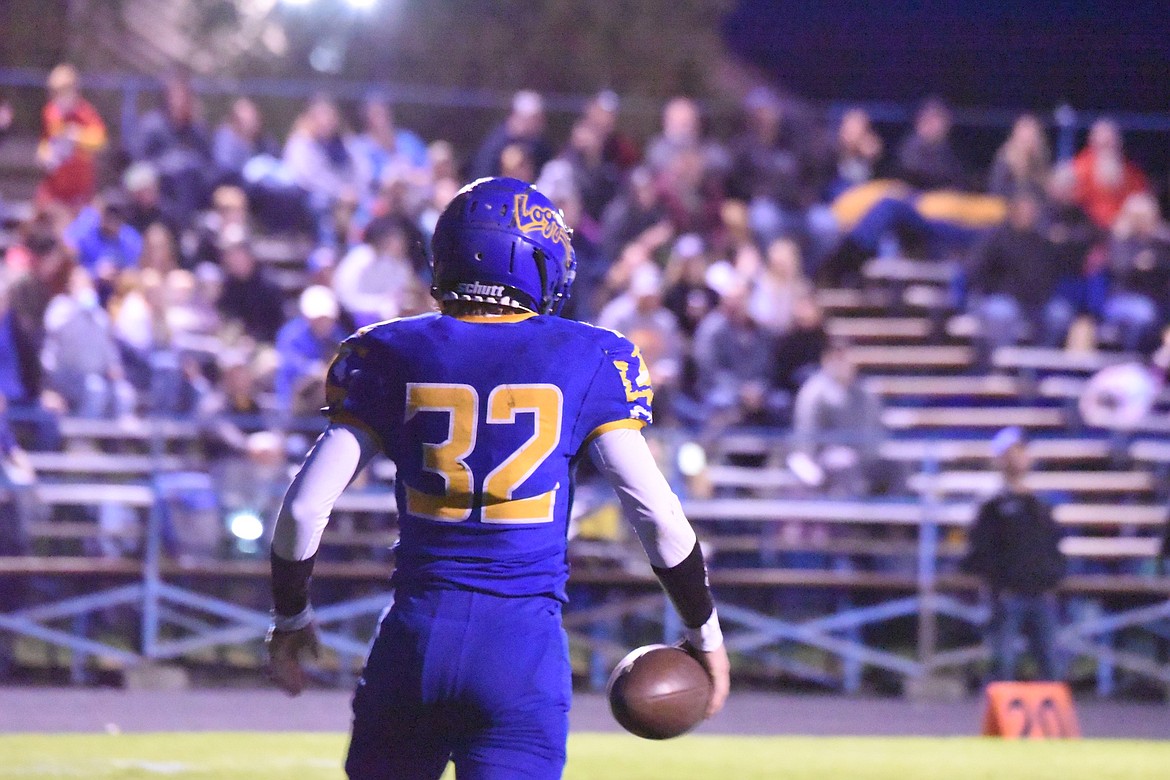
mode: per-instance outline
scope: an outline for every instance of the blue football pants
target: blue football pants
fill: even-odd
[[[566,637],[562,627],[560,603],[547,597],[506,598],[468,591],[440,590],[406,593],[399,591],[393,606],[383,618],[353,700],[353,730],[345,769],[351,780],[438,780],[450,759],[454,761],[458,780],[554,780],[561,777],[564,765],[572,684]]]

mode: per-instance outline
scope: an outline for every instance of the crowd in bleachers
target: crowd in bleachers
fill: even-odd
[[[859,284],[863,263],[882,254],[958,262],[953,304],[974,314],[987,348],[1028,341],[1058,346],[1076,319],[1096,324],[1100,341],[1139,351],[1153,346],[1170,315],[1170,239],[1146,175],[1127,157],[1117,125],[1100,119],[1076,158],[1054,162],[1043,122],[1021,115],[984,174],[968,168],[950,141],[951,111],[941,99],[926,99],[902,142],[889,150],[863,110],[852,108],[832,123],[795,100],[763,87],[746,96],[738,132],[723,138],[708,133],[699,103],[681,96],[666,103],[657,135],[634,139],[622,129],[619,96],[604,91],[588,102],[564,138],[550,136],[540,94],[518,91],[508,114],[475,149],[457,149],[442,139],[425,139],[396,124],[393,107],[377,94],[352,107],[322,96],[310,100],[281,144],[253,101],[240,96],[217,125],[204,116],[198,96],[182,75],[166,80],[159,107],[140,117],[116,151],[102,117],[82,95],[77,70],[62,64],[49,75],[37,163],[44,172],[29,216],[6,252],[0,294],[0,387],[10,409],[19,409],[42,444],[52,441],[55,416],[118,417],[147,414],[203,420],[229,451],[246,448],[246,437],[222,432],[224,414],[265,416],[269,428],[321,406],[325,371],[339,341],[354,327],[431,309],[426,246],[438,214],[464,182],[485,175],[507,175],[533,182],[564,210],[580,266],[567,315],[620,330],[638,344],[655,383],[658,422],[709,432],[737,424],[790,428],[805,439],[881,425],[842,344],[828,336],[816,289]],[[288,256],[281,265],[260,250],[276,236]],[[114,159],[127,161],[114,178],[101,175]],[[0,133],[11,123],[11,110],[0,105]],[[861,450],[835,456],[864,460]]]

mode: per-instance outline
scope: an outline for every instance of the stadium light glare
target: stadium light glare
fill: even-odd
[[[360,10],[368,10],[373,8],[376,4],[378,0],[346,0],[347,3],[353,8]]]
[[[702,446],[695,442],[686,442],[680,446],[677,455],[678,470],[685,476],[690,477],[697,476],[703,472],[707,465],[706,454]]]
[[[228,526],[231,533],[237,538],[243,541],[255,541],[260,539],[264,530],[262,521],[258,515],[250,511],[240,511],[229,517]]]
[[[305,6],[309,4],[315,0],[279,0],[282,4],[290,6],[299,7]]]

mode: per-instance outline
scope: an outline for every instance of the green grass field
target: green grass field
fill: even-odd
[[[574,734],[569,742],[570,757],[565,777],[574,780],[639,780],[652,778],[742,780],[789,778],[825,780],[945,780],[1025,778],[1029,780],[1154,780],[1170,777],[1170,742],[1096,741],[1016,743],[986,739],[745,737],[691,736],[659,744],[623,735]],[[332,734],[164,733],[125,735],[0,735],[0,778],[180,778],[184,780],[220,780],[254,778],[309,780],[343,777],[339,767],[346,737]]]

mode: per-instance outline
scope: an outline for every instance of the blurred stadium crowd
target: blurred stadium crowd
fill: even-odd
[[[858,286],[870,257],[910,257],[958,265],[952,304],[975,320],[981,355],[1016,342],[1060,346],[1071,336],[1134,351],[1154,351],[1170,314],[1170,237],[1146,175],[1127,156],[1118,126],[1100,119],[1074,159],[1054,160],[1044,122],[1033,114],[1020,116],[985,171],[966,170],[950,141],[951,111],[942,99],[928,98],[897,148],[887,148],[862,109],[848,110],[832,125],[799,103],[762,87],[746,96],[737,133],[719,138],[707,133],[701,106],[682,96],[665,104],[656,136],[636,139],[622,130],[620,97],[603,91],[586,104],[565,139],[549,136],[541,94],[518,91],[506,118],[473,150],[397,126],[392,106],[375,94],[359,105],[340,107],[325,95],[309,101],[282,143],[251,99],[239,97],[226,117],[206,118],[188,80],[167,79],[158,108],[139,118],[136,135],[114,150],[102,117],[83,96],[75,68],[62,64],[50,74],[37,162],[44,176],[4,258],[0,289],[0,451],[12,470],[20,468],[23,448],[60,449],[59,418],[161,417],[194,421],[211,460],[245,465],[244,471],[225,469],[228,480],[276,468],[308,440],[284,437],[323,404],[323,378],[337,345],[354,327],[430,310],[427,242],[438,214],[464,183],[485,175],[506,175],[532,182],[564,209],[580,267],[567,315],[621,331],[638,344],[654,381],[656,422],[709,438],[734,425],[791,431],[809,455],[791,465],[807,483],[822,484],[827,471],[852,473],[846,493],[881,492],[895,478],[875,454],[881,426],[879,402],[860,383],[846,343],[827,334],[816,290]],[[814,447],[836,432],[850,437],[848,446]],[[124,160],[116,177],[102,176],[110,159]],[[12,121],[11,109],[0,104],[0,133]]]

